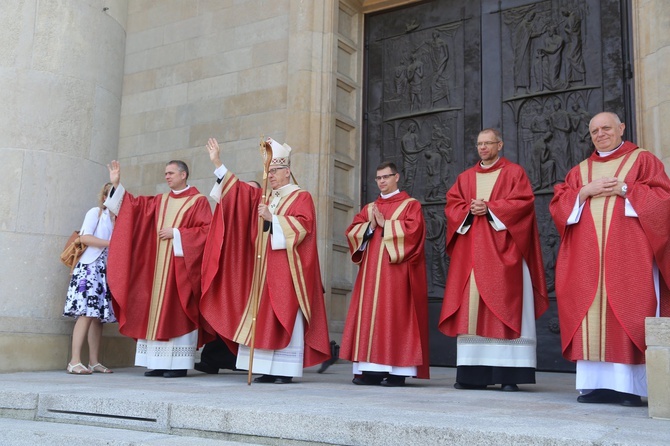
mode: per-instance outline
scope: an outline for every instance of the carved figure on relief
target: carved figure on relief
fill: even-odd
[[[412,195],[413,188],[419,161],[419,156],[430,143],[422,144],[419,140],[419,135],[416,133],[418,128],[416,123],[412,121],[408,125],[405,133],[401,138],[401,149],[403,160],[403,168],[404,188],[407,193]]]
[[[417,54],[413,53],[410,56],[410,62],[407,68],[407,79],[409,90],[410,106],[410,110],[413,111],[421,108],[422,101],[422,97],[423,67],[423,62],[417,58]]]
[[[513,62],[514,66],[514,79],[515,95],[520,88],[523,93],[529,94],[531,86],[532,40],[542,35],[543,29],[538,30],[538,23],[536,23],[536,14],[533,10],[518,18],[519,13],[514,11],[508,11],[505,17],[505,23],[510,25],[510,30],[512,47],[514,58]]]
[[[592,116],[583,108],[579,102],[574,102],[571,107],[572,111],[570,117],[572,128],[571,136],[573,145],[573,159],[575,163],[580,162],[592,154],[591,140],[588,125]]]
[[[555,25],[550,25],[543,41],[543,47],[539,48],[537,53],[541,60],[542,73],[541,92],[545,89],[552,91],[562,90],[567,87],[567,83],[561,78],[562,60],[562,55],[565,43],[564,38],[559,34]]]
[[[426,239],[429,243],[430,248],[428,262],[431,275],[431,284],[436,287],[444,288],[446,281],[446,273],[449,261],[446,250],[446,218],[443,212],[438,212],[433,208],[429,208],[426,212]]]
[[[426,189],[425,200],[429,202],[443,201],[451,178],[450,165],[453,159],[453,151],[451,139],[443,133],[442,126],[435,124],[432,130],[431,142],[428,149],[425,151],[427,180]]]
[[[449,50],[446,41],[441,38],[439,31],[433,31],[430,43],[431,53],[430,53],[434,71],[431,87],[431,96],[433,105],[441,99],[446,99],[447,103],[449,102],[448,78],[447,65],[449,58]]]
[[[565,18],[565,23],[564,28],[567,42],[566,49],[567,75],[568,82],[572,84],[585,83],[585,67],[582,50],[583,46],[582,33],[582,18],[579,9],[570,9],[561,7],[561,13]]]

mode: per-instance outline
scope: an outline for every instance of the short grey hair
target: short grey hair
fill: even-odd
[[[177,166],[179,171],[186,172],[186,179],[188,179],[189,175],[189,169],[186,163],[180,160],[171,160],[165,165],[167,166],[173,164]]]

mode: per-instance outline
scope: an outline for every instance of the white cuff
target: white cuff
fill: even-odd
[[[638,214],[637,214],[629,200],[626,197],[625,202],[625,211],[624,215],[628,217],[638,217]]]
[[[570,225],[578,223],[581,217],[582,212],[585,204],[585,202],[580,205],[579,202],[579,194],[576,199],[575,204],[571,213],[567,221],[567,225]]]
[[[464,219],[462,223],[457,230],[456,233],[463,235],[463,234],[467,233],[471,226],[472,225],[465,225],[465,223],[467,220],[470,214],[469,212]]]
[[[103,204],[109,211],[118,216],[122,203],[125,193],[125,188],[120,183],[116,189],[115,187],[114,195],[110,197],[111,192],[111,188],[105,201]]]
[[[274,214],[272,217],[272,227],[271,246],[273,250],[279,250],[286,249],[286,239],[278,219]]]
[[[489,212],[491,216],[493,221],[490,221],[490,225],[497,231],[502,231],[507,229],[505,224],[495,216],[495,215],[489,208],[488,211]]]
[[[223,181],[216,181],[209,195],[218,203],[220,201],[221,193],[223,189]],[[223,179],[228,170],[223,164],[217,168],[214,172],[215,176],[219,179]]]
[[[183,249],[181,241],[181,236],[179,230],[176,228],[172,228],[173,232],[173,253],[175,257],[182,257],[184,256]]]

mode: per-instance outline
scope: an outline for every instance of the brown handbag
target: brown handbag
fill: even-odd
[[[68,239],[65,245],[64,249],[60,255],[60,259],[63,264],[67,266],[72,270],[76,265],[87,246],[81,242],[79,231],[73,231],[72,235]]]

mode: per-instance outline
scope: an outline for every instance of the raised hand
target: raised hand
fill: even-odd
[[[218,169],[222,164],[220,157],[220,148],[218,142],[215,138],[209,138],[208,143],[207,141],[206,147],[208,151],[209,157],[212,162]]]
[[[118,188],[120,181],[121,176],[120,169],[120,163],[114,159],[110,164],[107,165],[109,171],[109,175],[110,181],[114,188]]]

